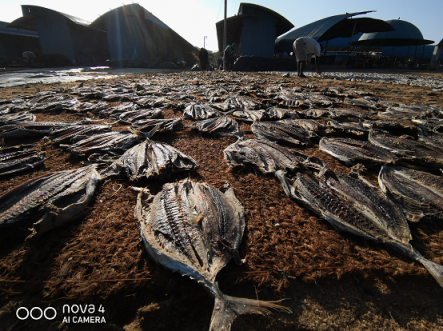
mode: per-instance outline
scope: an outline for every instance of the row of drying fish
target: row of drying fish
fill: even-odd
[[[379,175],[379,181],[382,191],[354,172],[349,175],[335,174],[329,171],[316,177],[309,174],[298,173],[292,177],[288,177],[284,171],[280,170],[275,173],[280,181],[286,194],[311,210],[334,226],[337,230],[348,232],[376,242],[381,242],[423,265],[442,287],[443,285],[443,266],[428,260],[412,247],[409,242],[412,238],[405,216],[412,221],[416,221],[425,216],[430,216],[443,218],[443,181],[441,177],[422,172],[400,167],[383,166]]]

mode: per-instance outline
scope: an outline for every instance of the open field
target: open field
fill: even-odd
[[[143,248],[133,212],[137,194],[130,186],[147,186],[153,194],[159,192],[163,184],[189,177],[196,181],[204,181],[219,188],[227,181],[233,185],[236,196],[245,208],[246,228],[239,252],[247,264],[238,266],[231,262],[219,273],[218,280],[222,292],[229,295],[267,300],[288,299],[282,302],[293,310],[292,316],[276,313],[266,317],[253,315],[241,316],[234,321],[233,330],[443,330],[443,290],[422,266],[385,247],[348,234],[340,234],[325,221],[286,196],[277,178],[249,169],[243,170],[231,169],[223,159],[223,150],[237,139],[230,137],[212,137],[185,127],[177,131],[156,134],[152,139],[166,142],[197,161],[200,167],[197,171],[175,175],[161,180],[142,180],[134,184],[121,177],[104,181],[99,187],[85,217],[65,227],[56,229],[34,240],[0,246],[0,330],[208,330],[214,300],[195,282],[154,263]],[[340,87],[346,91],[371,92],[374,96],[410,104],[422,104],[443,107],[443,94],[428,87],[327,79],[316,77],[302,79],[292,76],[285,78],[276,73],[222,73],[180,72],[182,73],[129,75],[111,79],[82,82],[83,86],[142,82],[170,88],[177,86],[203,100],[205,96],[194,91],[217,86],[246,93],[252,98],[263,100],[256,92],[269,86],[281,84],[287,89],[298,88],[305,91],[319,91],[325,87]],[[15,176],[0,177],[0,193],[47,172],[79,168],[82,160],[73,156],[66,150],[52,145],[40,146],[50,157],[42,166]],[[410,225],[414,247],[433,262],[443,264],[443,221],[436,219],[429,219]],[[93,315],[105,317],[107,324],[84,324],[62,323],[62,308],[64,304],[91,304],[104,307],[106,312]],[[34,84],[0,89],[0,101],[52,89],[68,91],[81,83],[76,82],[67,84]],[[21,307],[55,307],[60,314],[52,321],[17,320],[15,313]],[[318,145],[295,149],[320,158],[334,171],[349,173],[350,168],[318,150]],[[68,111],[36,113],[37,121],[77,121],[83,117]],[[176,99],[162,111],[165,118],[181,117],[182,112]],[[36,138],[12,139],[4,138],[4,146],[38,142]],[[248,123],[242,125],[245,138],[255,138]],[[379,167],[367,172],[368,179],[376,183]],[[427,73],[423,75],[443,80],[442,73]],[[194,121],[184,119],[183,124],[188,125]],[[112,101],[109,106],[120,104]],[[103,123],[113,122],[104,118]]]

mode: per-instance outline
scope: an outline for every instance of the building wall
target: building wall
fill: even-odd
[[[242,15],[248,15],[250,14],[258,17],[245,17],[243,20],[243,26],[240,47],[241,51],[241,55],[248,56],[274,57],[274,48],[276,32],[276,27],[277,22],[276,18],[269,14],[258,9],[244,6],[242,10]]]
[[[19,63],[22,56],[23,52],[28,50],[31,51],[40,51],[40,45],[39,38],[18,35],[8,34],[0,34],[0,64]]]
[[[42,52],[43,54],[52,53],[60,53],[64,55],[72,61],[75,61],[75,55],[70,34],[68,27],[66,18],[60,15],[49,12],[46,12],[44,16],[36,18],[37,29],[40,40]]]

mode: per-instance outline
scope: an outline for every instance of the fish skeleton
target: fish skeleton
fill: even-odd
[[[145,200],[146,190],[142,189],[138,196],[134,214],[138,219],[141,236],[149,255],[158,263],[173,271],[186,275],[195,280],[206,289],[215,298],[215,302],[210,327],[210,331],[223,330],[230,331],[232,323],[237,316],[243,314],[269,314],[271,309],[288,312],[292,312],[288,308],[273,302],[231,297],[226,295],[221,292],[215,280],[218,273],[232,258],[239,260],[237,249],[241,242],[245,225],[244,210],[242,206],[235,196],[232,187],[228,186],[221,191],[206,183],[198,183],[186,180],[175,183],[165,184],[160,192],[155,196],[148,195]]]

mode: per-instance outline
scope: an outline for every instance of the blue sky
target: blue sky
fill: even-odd
[[[309,1],[279,0],[260,0],[253,3],[267,7],[281,14],[293,23],[296,28],[325,17],[350,12],[377,10],[364,16],[387,20],[400,18],[414,24],[420,29],[425,39],[433,40],[438,43],[443,37],[443,20],[441,16],[443,12],[443,0],[374,0],[370,1],[322,0]],[[137,2],[151,12],[192,44],[202,48],[205,35],[205,47],[211,50],[218,50],[215,23],[223,18],[224,12],[224,0],[151,0]],[[10,22],[22,16],[21,4],[42,6],[90,21],[94,20],[102,14],[123,4],[133,3],[122,0],[76,0],[72,1],[60,0],[0,0],[0,21]],[[241,1],[228,0],[228,16],[236,15]]]

